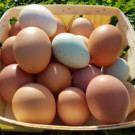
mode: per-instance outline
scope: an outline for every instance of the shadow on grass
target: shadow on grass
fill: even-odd
[[[118,129],[116,130],[112,130],[96,131],[64,131],[60,130],[62,131],[57,131],[47,130],[41,133],[33,133],[17,132],[10,132],[2,131],[1,129],[0,135],[135,135],[135,127],[131,127],[133,128]]]

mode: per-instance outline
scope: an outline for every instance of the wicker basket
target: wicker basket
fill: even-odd
[[[92,21],[95,26],[96,27],[100,25],[109,23],[110,21],[111,16],[117,16],[119,21],[117,25],[118,28],[122,31],[124,39],[123,48],[128,44],[129,46],[130,44],[130,49],[127,54],[125,58],[128,62],[130,66],[130,75],[131,79],[135,77],[135,72],[134,68],[135,62],[135,34],[133,29],[131,25],[128,20],[122,12],[122,11],[116,8],[103,6],[73,5],[45,5],[54,15],[62,20],[66,25],[68,27],[71,21],[78,17],[81,14],[83,14],[85,18],[86,18]],[[125,122],[117,124],[105,125],[98,123],[95,119],[91,117],[88,123],[84,126],[65,126],[61,125],[57,119],[56,119],[52,125],[32,124],[21,122],[16,121],[12,113],[11,106],[7,104],[0,98],[0,125],[3,130],[17,131],[30,132],[41,132],[48,129],[51,130],[103,130],[110,129],[125,128],[135,126],[135,111],[131,114],[130,114]],[[2,43],[8,36],[8,32],[10,28],[9,19],[12,17],[16,17],[18,16],[20,11],[23,7],[14,7],[16,8],[9,9],[2,17],[0,21],[0,42]]]

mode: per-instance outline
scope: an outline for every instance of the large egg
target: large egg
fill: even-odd
[[[50,89],[51,92],[55,95],[56,95],[65,88],[69,87],[71,84],[71,74],[68,68],[65,66],[59,63],[53,62],[54,63],[50,63],[47,67],[47,68],[37,75],[37,82],[41,84],[46,86],[46,87]]]
[[[86,95],[88,105],[91,112],[96,119],[101,122],[107,124],[114,124],[122,122],[126,119],[129,111],[130,103],[130,98],[127,90],[123,83],[121,81],[114,77],[109,75],[101,75],[96,77],[89,83],[89,84],[87,88]]]
[[[91,34],[89,38],[89,49],[91,58],[91,62],[96,65],[99,66],[107,66],[113,63],[119,56],[122,50],[123,41],[122,40],[122,34],[120,30],[115,26],[107,24],[106,25],[102,25],[96,28]]]
[[[9,36],[16,36],[22,29],[20,26],[19,21],[16,21],[11,27],[11,29],[9,31]]]
[[[27,84],[18,89],[18,90],[15,94],[13,98],[12,105],[12,109],[15,117],[18,121],[31,123],[42,124],[51,124],[54,119],[56,112],[56,105],[54,97],[51,92],[50,92],[48,88],[47,88],[42,85],[34,83],[29,83],[31,84]]]
[[[35,27],[29,27],[25,28],[18,33],[14,42],[13,50],[15,58],[20,67],[25,71],[32,74],[38,73],[42,71],[48,64],[50,62],[51,54],[51,44],[50,40],[48,36],[44,31],[39,28]]]
[[[89,38],[90,35],[94,29],[94,27],[92,23],[87,19],[82,17],[78,17],[80,18],[75,19],[71,24],[69,27],[69,31],[68,29],[69,33],[71,33],[77,35],[82,35],[88,38]]]
[[[130,97],[130,105],[129,114],[133,112],[135,109],[135,88],[131,83],[124,81],[123,82],[123,83],[127,89]]]
[[[12,36],[12,37],[7,38],[4,42],[2,46],[1,54],[2,58],[2,63],[3,61],[4,65],[8,65],[11,64],[16,63],[16,61],[14,57],[13,48],[13,46],[16,36]]]
[[[90,60],[89,52],[86,46],[85,45],[82,40],[81,40],[76,36],[72,34],[68,33],[62,33],[58,35],[53,39],[52,44],[54,56],[62,63],[69,67],[74,68],[80,68],[84,67],[88,65]]]
[[[0,76],[0,94],[1,96],[6,102],[11,104],[13,96],[18,89],[22,86],[28,83],[32,83],[33,81],[33,79],[32,75],[29,74],[23,71],[18,65],[19,64],[12,64],[7,66],[1,71]]]
[[[48,35],[48,36],[52,36],[56,31],[57,27],[57,25],[54,15],[46,8],[40,5],[33,4],[31,5],[25,6],[21,11],[19,15],[19,21],[21,28],[23,28],[33,26],[38,27],[44,30]]]
[[[115,60],[111,65],[104,67],[103,66],[103,70],[102,68],[104,74],[106,74],[111,75],[123,81],[127,81],[127,80],[129,77],[129,73],[130,71],[129,66],[126,60],[122,59],[123,58],[119,58]]]
[[[58,114],[61,120],[67,125],[78,126],[86,124],[88,122],[90,115],[90,114],[86,101],[85,93],[81,90],[77,88],[73,87],[69,87],[65,89],[61,92],[60,93],[57,100]]]
[[[92,65],[88,65],[88,66],[78,70],[77,71],[73,73],[72,81],[72,85],[75,87],[77,87],[83,90],[84,91],[86,91],[86,89],[90,81],[95,77],[102,74],[101,70],[98,68]]]

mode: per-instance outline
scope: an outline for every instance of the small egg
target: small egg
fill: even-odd
[[[56,112],[56,105],[54,97],[50,91],[49,90],[49,89],[42,85],[35,83],[29,83],[31,84],[27,84],[18,89],[13,98],[12,105],[12,107],[13,113],[15,117],[18,121],[31,123],[42,124],[51,124],[54,119]]]
[[[108,24],[104,24],[106,25],[102,25],[96,28],[95,29],[91,34],[89,38],[89,48],[91,59],[91,63],[92,63],[97,66],[107,66],[113,63],[119,56],[122,50],[123,42],[122,38],[122,34],[120,30],[115,26]]]
[[[63,64],[69,67],[74,68],[80,68],[84,67],[88,65],[90,60],[90,57],[88,49],[83,42],[84,41],[82,41],[76,36],[72,34],[68,33],[62,33],[58,35],[53,39],[52,44],[53,52],[55,57]]]
[[[53,40],[53,38],[57,35],[61,33],[66,33],[67,31],[66,25],[63,23],[63,21],[58,18],[55,18],[57,23],[57,29],[55,33],[49,38],[52,40]]]
[[[90,35],[94,29],[94,27],[92,23],[87,19],[82,17],[78,17],[80,18],[75,19],[71,24],[69,27],[69,28],[68,32],[76,35],[82,35],[88,38],[89,38]]]
[[[112,75],[113,76],[123,81],[126,81],[129,77],[129,75],[130,71],[129,66],[126,60],[125,60],[121,58],[118,58],[110,65],[102,68],[104,74]]]
[[[13,46],[16,36],[12,36],[12,37],[7,38],[2,45],[1,55],[2,57],[2,61],[4,64],[4,65],[8,66],[7,65],[16,63],[16,61],[14,57],[13,48]]]
[[[80,69],[73,73],[72,80],[72,85],[75,87],[82,89],[84,91],[86,91],[86,89],[90,81],[95,77],[102,74],[101,70],[98,68],[92,65],[89,65],[85,67],[81,69]]]
[[[53,62],[54,63],[50,63],[47,67],[47,68],[37,75],[37,82],[41,84],[46,86],[46,87],[50,89],[51,92],[55,95],[56,95],[65,88],[70,86],[71,84],[71,74],[68,68],[65,66],[59,63]]]
[[[130,97],[130,107],[129,114],[133,112],[135,109],[135,88],[131,83],[124,81],[123,82],[123,83],[127,89]]]
[[[73,87],[71,87],[64,89],[58,96],[57,103],[58,111],[58,115],[60,118],[66,125],[77,126],[85,125],[88,121],[90,116],[90,114],[86,101],[85,93],[81,90],[77,88]]]
[[[90,111],[95,118],[99,121],[105,124],[114,124],[122,122],[127,118],[130,106],[130,98],[127,90],[123,83],[121,81],[114,77],[109,75],[100,75],[96,77],[89,83],[89,84],[87,88],[86,95],[87,102],[89,107]]]
[[[89,47],[88,42],[89,41],[87,37],[81,35],[77,35],[78,38],[82,40],[88,49],[89,51]]]
[[[16,61],[19,65],[24,71],[29,73],[31,74],[35,74],[40,72],[49,64],[51,56],[52,49],[51,48],[51,42],[48,36],[42,29],[35,27],[29,27],[25,28],[18,33],[14,42],[13,48],[14,56],[16,60]]]
[[[9,31],[9,36],[16,36],[22,29],[20,26],[19,21],[16,21],[11,27],[11,29]]]
[[[33,82],[33,78],[32,75],[29,74],[23,71],[18,65],[19,64],[13,64],[6,66],[0,73],[0,93],[1,97],[8,103],[11,104],[13,96],[18,89],[22,86],[28,83],[32,83]]]
[[[20,12],[19,17],[19,21],[21,28],[29,27],[31,26],[38,27],[45,31],[48,35],[48,36],[52,36],[56,31],[57,27],[57,23],[53,14],[46,8],[41,5],[33,4],[29,5],[28,5],[23,8]]]

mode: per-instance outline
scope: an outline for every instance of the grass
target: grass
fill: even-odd
[[[6,10],[13,7],[21,5],[25,5],[34,3],[39,4],[73,4],[90,5],[100,5],[113,6],[119,8],[123,11],[130,21],[130,22],[135,30],[135,0],[0,0],[0,18]],[[130,127],[132,128],[120,129],[114,130],[96,131],[61,131],[54,131],[48,130],[41,133],[40,134],[40,135],[75,135],[75,134],[80,135],[116,135],[134,135],[135,133],[135,127]],[[0,130],[0,135],[35,135],[39,134],[40,133],[31,133],[15,132],[8,132]],[[116,20],[117,21],[115,17],[114,19],[114,24]],[[125,53],[121,54],[123,56],[124,54]]]

